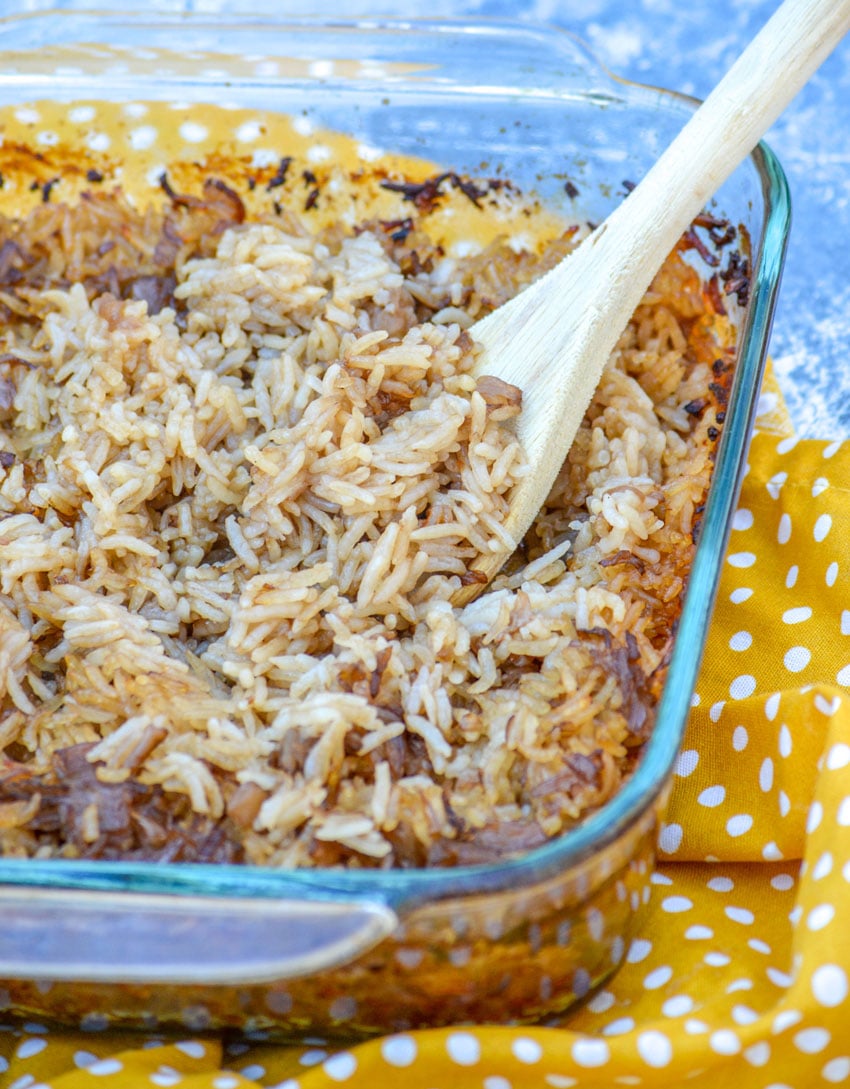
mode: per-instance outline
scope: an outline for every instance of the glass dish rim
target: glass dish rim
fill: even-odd
[[[582,863],[633,826],[661,794],[669,778],[681,742],[704,645],[753,421],[790,224],[790,192],[784,172],[772,150],[762,141],[750,157],[760,179],[764,203],[764,221],[752,273],[750,301],[740,335],[740,351],[710,489],[667,676],[652,733],[631,776],[608,802],[574,827],[534,849],[497,863],[385,870],[281,869],[255,865],[16,859],[0,858],[0,885],[87,891],[124,891],[239,898],[296,895],[319,899],[379,900],[396,906],[436,899],[503,891],[563,872]],[[699,100],[674,91],[626,80],[609,71],[580,37],[560,27],[514,20],[428,17],[290,17],[277,21],[272,12],[136,11],[75,7],[21,12],[0,17],[0,31],[15,24],[59,17],[106,17],[125,26],[189,21],[250,28],[267,23],[282,31],[447,33],[463,30],[503,35],[519,31],[551,52],[557,39],[571,43],[583,76],[595,76],[612,91],[611,100],[627,104],[634,99],[685,114],[692,112]],[[586,87],[570,96],[599,101],[599,93]],[[688,644],[700,647],[697,656],[688,650]]]

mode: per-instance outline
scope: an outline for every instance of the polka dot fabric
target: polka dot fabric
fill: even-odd
[[[316,1039],[291,1048],[256,1040],[229,1044],[213,1040],[167,1041],[127,1034],[70,1032],[31,1023],[0,1026],[0,1089],[79,1089],[181,1086],[187,1089],[239,1089],[260,1086],[282,1089],[371,1089],[404,1079],[405,1089],[567,1089],[574,1086],[679,1086],[746,1089],[806,1089],[850,1083],[850,551],[850,444],[795,439],[769,420],[754,436],[699,685],[676,775],[644,932],[632,943],[621,971],[580,1010],[552,1027],[462,1027],[398,1035],[341,1049]]]

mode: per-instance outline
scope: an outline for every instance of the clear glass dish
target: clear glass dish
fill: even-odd
[[[752,249],[751,292],[739,322],[737,366],[710,494],[655,730],[632,777],[608,804],[565,835],[521,857],[486,866],[396,871],[280,871],[253,867],[0,860],[0,977],[5,1003],[11,1010],[73,1023],[269,1030],[288,1035],[353,1035],[460,1021],[528,1021],[554,1017],[598,987],[621,963],[648,897],[657,834],[705,640],[759,387],[789,225],[789,198],[782,170],[768,148],[761,145],[716,196],[716,211],[747,230]],[[0,106],[46,99],[226,103],[305,116],[312,124],[348,133],[368,145],[427,158],[471,174],[497,171],[570,212],[565,180],[580,191],[572,210],[583,219],[599,220],[623,197],[623,180],[637,180],[695,107],[693,102],[668,92],[622,83],[606,73],[566,34],[506,23],[316,20],[276,23],[267,17],[56,12],[0,20]],[[191,44],[191,54],[173,52],[175,39]]]

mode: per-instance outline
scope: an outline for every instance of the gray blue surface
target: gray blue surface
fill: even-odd
[[[767,136],[789,176],[794,207],[794,221],[784,281],[775,321],[772,348],[776,369],[796,427],[802,434],[835,437],[850,434],[850,367],[846,356],[850,337],[850,41],[843,42]],[[294,0],[149,0],[146,9],[272,11],[282,18],[299,14],[498,17],[548,23],[578,33],[608,68],[624,77],[704,97],[778,5],[778,0],[323,0],[319,3]],[[9,14],[52,7],[131,7],[115,0],[0,0],[0,13]]]

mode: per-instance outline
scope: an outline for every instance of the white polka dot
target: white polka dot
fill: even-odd
[[[844,610],[842,611],[840,623],[840,631],[842,635],[850,635],[850,610]]]
[[[850,826],[850,797],[845,797],[840,804],[837,814],[837,823],[841,826],[845,827]]]
[[[695,750],[685,750],[678,757],[675,768],[675,774],[680,777],[685,778],[692,774],[699,762],[699,753]]]
[[[748,733],[746,729],[743,725],[738,725],[733,732],[732,742],[733,748],[738,752],[743,751],[747,747],[749,739]]]
[[[799,573],[799,566],[795,564],[790,566],[786,575],[785,586],[789,589],[793,588],[796,584]]]
[[[111,1058],[105,1059],[100,1059],[88,1065],[86,1069],[90,1074],[98,1076],[110,1076],[118,1073],[123,1070],[123,1063],[117,1059]]]
[[[36,124],[41,120],[41,116],[36,109],[29,108],[20,108],[15,111],[15,118],[22,124]]]
[[[810,806],[807,817],[806,830],[807,834],[811,834],[820,826],[823,816],[823,805],[815,799]]]
[[[128,138],[131,147],[136,150],[145,150],[153,146],[156,142],[158,138],[158,132],[153,126],[145,125],[136,128],[130,131]]]
[[[650,883],[654,885],[671,886],[673,885],[673,879],[657,870],[650,875]]]
[[[264,1077],[266,1073],[265,1067],[256,1063],[251,1063],[240,1069],[239,1073],[245,1078],[253,1081],[257,1081]]]
[[[744,1049],[743,1056],[750,1065],[757,1067],[761,1067],[767,1064],[770,1058],[771,1053],[769,1044],[763,1040]]]
[[[652,949],[652,944],[648,940],[642,939],[635,939],[631,944],[626,958],[627,962],[634,964],[642,962],[650,953]]]
[[[451,1059],[459,1065],[468,1066],[475,1065],[480,1060],[480,1044],[477,1038],[470,1033],[457,1032],[450,1035],[446,1041],[446,1049]]]
[[[817,1002],[822,1006],[829,1008],[837,1007],[844,1002],[848,994],[848,981],[844,969],[837,965],[827,964],[816,969],[812,976],[811,983],[812,991]]]
[[[687,940],[708,940],[714,937],[714,931],[704,925],[695,925],[688,928],[684,935]]]
[[[731,1012],[732,1018],[737,1024],[742,1026],[756,1022],[759,1018],[759,1014],[750,1008],[742,1005],[736,1005]]]
[[[787,915],[792,926],[795,927],[798,925],[803,914],[803,909],[802,905],[798,905]]]
[[[396,1067],[406,1067],[412,1065],[417,1056],[417,1045],[413,1037],[406,1035],[397,1035],[384,1038],[381,1042],[381,1053],[384,1060],[389,1064]]]
[[[39,1053],[46,1048],[47,1044],[46,1040],[39,1038],[24,1040],[18,1047],[16,1052],[16,1056],[21,1059],[29,1058]]]
[[[779,752],[782,757],[786,758],[791,754],[793,746],[791,733],[787,725],[783,724],[780,728],[779,734],[778,745]]]
[[[263,131],[262,125],[257,120],[251,120],[243,123],[237,128],[235,133],[236,139],[240,142],[250,143],[256,140],[262,135]]]
[[[833,561],[828,567],[826,572],[825,579],[826,585],[831,588],[835,583],[839,570],[839,566],[837,562]]]
[[[764,712],[766,717],[769,721],[773,721],[777,715],[781,700],[781,693],[775,691],[766,699],[765,703]]]
[[[818,477],[813,484],[811,493],[813,498],[817,497],[825,491],[830,486],[828,480],[823,477]]]
[[[793,435],[782,439],[782,440],[777,443],[776,449],[777,453],[783,455],[794,449],[800,440],[799,435]]]
[[[792,523],[788,512],[782,514],[779,524],[777,534],[777,539],[778,543],[783,545],[789,542],[792,532]]]
[[[745,602],[753,595],[753,591],[751,588],[744,587],[740,588],[737,588],[730,593],[729,599],[733,604],[737,604]]]
[[[800,672],[808,666],[811,660],[812,655],[810,650],[806,647],[798,645],[789,649],[784,656],[784,664],[786,669],[790,672]]]
[[[784,791],[779,791],[777,798],[780,815],[784,818],[789,813],[791,806],[790,800]]]
[[[208,129],[204,126],[196,122],[188,121],[182,124],[179,128],[179,133],[182,139],[188,142],[195,143],[199,143],[206,139],[209,134]]]
[[[839,670],[836,676],[837,683],[844,686],[850,686],[850,663],[848,665]]]
[[[731,526],[733,530],[745,531],[751,528],[754,524],[754,520],[752,512],[745,508],[739,508],[734,514],[732,519]]]
[[[736,1055],[741,1049],[741,1045],[738,1036],[731,1029],[720,1029],[711,1034],[709,1041],[709,1045],[715,1053],[722,1055]]]
[[[807,919],[807,926],[810,931],[818,931],[825,928],[833,919],[835,915],[835,908],[830,904],[821,904],[811,910]]]
[[[683,829],[681,825],[674,823],[662,825],[659,835],[659,846],[662,851],[669,854],[675,853],[681,844],[683,833]]]
[[[306,1067],[311,1067],[316,1066],[323,1062],[328,1056],[326,1051],[314,1048],[315,1049],[309,1049],[301,1054],[299,1058],[299,1063]]]
[[[609,1061],[610,1053],[608,1045],[603,1040],[591,1038],[581,1038],[573,1043],[571,1051],[573,1059],[577,1065],[586,1068],[596,1068],[604,1065]]]
[[[223,1074],[213,1078],[213,1089],[238,1089],[239,1083],[239,1079],[235,1076],[228,1074]],[[283,1089],[283,1087],[278,1087],[278,1089]]]
[[[726,793],[725,788],[721,785],[715,785],[705,789],[699,794],[698,799],[699,804],[708,808],[713,808],[719,806],[724,802]]]
[[[511,1083],[507,1079],[498,1075],[486,1077],[483,1082],[483,1089],[512,1089]]]
[[[834,744],[830,749],[827,755],[826,762],[826,767],[830,770],[838,770],[846,766],[850,761],[850,746],[842,742]]]
[[[771,947],[768,944],[761,940],[756,938],[748,939],[747,945],[755,951],[766,955],[770,955],[772,951]]]
[[[751,675],[744,674],[735,678],[730,685],[729,690],[730,697],[737,700],[747,698],[752,695],[756,688],[756,679]]]
[[[731,891],[734,887],[734,883],[730,878],[723,876],[718,876],[710,879],[707,883],[707,887],[713,891],[724,893]]]
[[[639,1034],[636,1043],[638,1053],[648,1066],[659,1069],[668,1066],[672,1058],[673,1052],[670,1040],[663,1033],[653,1030],[649,1030]]]
[[[798,624],[806,621],[812,617],[812,608],[805,606],[788,609],[784,612],[782,618],[784,623],[789,624]]]
[[[69,110],[68,117],[70,121],[77,124],[81,123],[90,122],[95,119],[96,113],[94,107],[86,105],[75,107]]]
[[[774,780],[774,767],[772,759],[767,756],[762,762],[759,773],[759,783],[760,787],[763,792],[768,792],[772,789]]]
[[[835,440],[822,450],[822,456],[824,459],[828,459],[834,456],[840,449],[842,445],[842,440]]]
[[[202,1042],[194,1040],[179,1041],[174,1047],[188,1057],[201,1060],[206,1054],[206,1047]]]
[[[752,646],[753,638],[750,632],[742,630],[733,634],[729,641],[729,646],[732,651],[742,652],[747,650]]]
[[[98,1057],[93,1053],[83,1050],[79,1050],[74,1053],[73,1059],[75,1066],[82,1069],[86,1068],[97,1061]]]
[[[111,142],[110,137],[105,133],[101,132],[92,133],[87,137],[85,142],[90,149],[97,152],[105,152],[110,146]]]
[[[850,1078],[850,1058],[844,1056],[833,1059],[826,1063],[822,1069],[821,1074],[824,1080],[834,1084],[839,1084],[846,1081]]]
[[[718,952],[709,952],[704,957],[704,962],[710,966],[715,967],[724,967],[731,963],[731,959],[728,955]]]
[[[655,990],[667,984],[673,976],[673,969],[669,966],[665,965],[655,969],[646,976],[643,981],[644,988],[648,990]]]
[[[772,477],[766,484],[766,489],[773,499],[777,499],[782,487],[786,481],[788,474],[785,472],[779,472]]]
[[[664,911],[670,913],[679,913],[691,910],[693,906],[693,902],[689,899],[683,896],[671,896],[663,900],[661,906]]]
[[[831,1038],[830,1033],[824,1029],[820,1028],[808,1028],[797,1033],[793,1038],[795,1047],[800,1051],[806,1054],[817,1054],[827,1047]]]
[[[784,857],[781,851],[775,842],[771,841],[764,845],[762,852],[762,857],[767,861],[780,861]]]
[[[357,1060],[351,1052],[340,1052],[327,1059],[322,1065],[322,1069],[331,1080],[341,1082],[348,1080],[355,1072],[357,1068]]]
[[[814,525],[813,534],[815,541],[822,542],[830,532],[832,525],[832,518],[827,512],[819,516]]]
[[[714,723],[718,722],[725,706],[725,700],[714,702],[709,711],[709,718]]]
[[[771,967],[767,967],[766,974],[771,981],[777,986],[783,988],[790,987],[794,981],[793,975],[783,972],[778,969]]]
[[[604,1013],[614,1005],[615,1001],[615,996],[609,991],[602,990],[595,995],[587,1004],[587,1008],[596,1013]]]
[[[752,990],[754,985],[751,979],[744,978],[738,978],[729,984],[726,988],[726,993],[731,994],[740,991],[747,991]]]
[[[726,831],[729,836],[734,838],[745,834],[752,828],[753,822],[752,816],[745,814],[739,814],[730,818],[726,823]]]
[[[745,569],[754,565],[756,561],[756,556],[750,552],[731,553],[727,558],[727,562],[730,566],[741,569]]]
[[[149,1080],[160,1089],[172,1089],[183,1081],[183,1075],[172,1067],[162,1065],[150,1076]]]
[[[554,1089],[573,1089],[579,1084],[576,1079],[564,1075],[554,1074],[549,1074],[544,1077],[546,1084]]]
[[[684,995],[675,995],[666,1000],[662,1006],[662,1013],[668,1017],[673,1018],[685,1015],[693,1011],[694,1007],[694,1003],[690,996]]]
[[[516,1059],[525,1064],[533,1064],[539,1062],[543,1054],[543,1050],[540,1044],[536,1040],[525,1037],[520,1037],[513,1041],[511,1047],[513,1053]]]
[[[635,1022],[633,1018],[629,1017],[622,1017],[610,1023],[602,1029],[603,1035],[610,1036],[623,1035],[632,1031],[635,1027]]]
[[[749,910],[744,908],[732,906],[728,906],[724,908],[724,914],[731,920],[743,925],[752,925],[754,921],[754,914]]]
[[[691,1035],[699,1035],[707,1033],[709,1030],[709,1025],[702,1021],[697,1019],[688,1019],[683,1025],[685,1032]]]
[[[812,870],[812,878],[816,881],[821,880],[832,872],[833,866],[833,858],[829,852],[825,852],[818,860]]]

